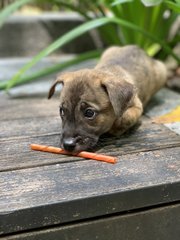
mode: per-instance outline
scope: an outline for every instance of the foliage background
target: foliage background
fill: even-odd
[[[103,48],[113,45],[119,45],[136,44],[143,48],[149,55],[163,60],[170,55],[179,63],[180,61],[179,57],[173,52],[173,48],[179,43],[179,32],[171,33],[172,27],[179,15],[180,9],[180,0],[95,0],[91,1],[87,0],[83,0],[79,1],[75,0],[24,0],[12,1],[8,0],[8,5],[5,6],[1,5],[0,20],[0,27],[4,24],[7,18],[18,9],[27,4],[35,5],[47,10],[57,11],[68,10],[79,13],[84,19],[84,23],[76,28],[59,37],[56,41],[51,44],[45,49],[38,54],[27,64],[21,69],[7,82],[0,83],[0,89],[8,89],[18,84],[25,83],[54,72],[60,71],[68,66],[93,58],[99,57]],[[49,69],[45,69],[27,76],[26,71],[39,62],[44,57],[55,51],[64,45],[92,29],[96,29],[100,40],[102,44],[102,49],[98,49],[90,52],[80,54],[74,59],[62,64],[57,64]]]

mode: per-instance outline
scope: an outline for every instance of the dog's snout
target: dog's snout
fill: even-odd
[[[71,152],[75,149],[76,145],[76,139],[74,138],[67,138],[63,139],[63,147],[66,151],[70,151]]]

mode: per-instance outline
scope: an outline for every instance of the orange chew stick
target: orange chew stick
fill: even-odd
[[[60,148],[55,147],[51,146],[40,145],[36,144],[31,144],[30,146],[32,150],[42,151],[46,152],[62,154],[69,155],[71,155],[84,158],[89,158],[94,160],[103,161],[108,163],[112,163],[113,164],[117,162],[117,159],[115,157],[99,154],[94,153],[90,152],[83,151],[78,153],[79,154],[72,154]]]

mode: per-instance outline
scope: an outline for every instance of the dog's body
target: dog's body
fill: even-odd
[[[62,120],[62,145],[66,150],[76,152],[92,147],[97,143],[99,136],[107,132],[116,135],[120,135],[137,123],[138,120],[142,114],[143,108],[154,94],[166,83],[166,68],[162,63],[147,56],[144,51],[136,46],[127,46],[125,47],[112,47],[106,50],[102,56],[100,61],[94,69],[85,69],[60,75],[50,90],[49,94],[49,98],[54,94],[56,83],[63,83],[63,88],[60,95],[60,113]]]

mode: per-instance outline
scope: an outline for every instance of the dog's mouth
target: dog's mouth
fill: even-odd
[[[92,151],[95,147],[97,143],[99,138],[97,137],[85,137],[79,136],[77,137],[62,137],[61,140],[61,147],[65,150],[74,154],[82,151],[86,151],[90,150]]]

